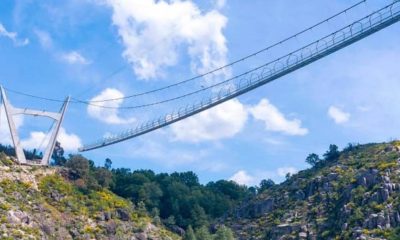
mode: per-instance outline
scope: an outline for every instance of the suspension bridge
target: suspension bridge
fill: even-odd
[[[239,96],[308,65],[360,40],[381,30],[399,21],[400,19],[400,2],[396,1],[391,4],[376,11],[352,23],[306,45],[294,51],[287,53],[273,61],[269,62],[224,81],[216,84],[209,88],[220,86],[219,90],[213,96],[182,108],[177,111],[144,123],[134,128],[113,136],[104,138],[90,144],[85,145],[78,150],[83,152],[103,147],[133,138],[150,132],[182,120]],[[191,92],[190,94],[194,94],[198,92]],[[204,91],[203,88],[197,91]]]
[[[300,45],[298,39],[307,34],[313,33],[315,29],[326,26],[364,4],[368,1],[363,0],[336,14],[270,46],[260,50],[243,58],[216,69],[177,83],[163,87],[119,98],[95,100],[80,100],[72,97],[70,103],[86,104],[93,107],[133,110],[175,102],[182,100],[182,106],[151,120],[145,121],[135,127],[122,132],[105,137],[79,148],[80,152],[101,148],[137,137],[172,124],[216,106],[246,93],[291,73],[321,59],[396,23],[400,21],[400,1],[396,0],[381,8],[358,17],[343,25],[333,23],[335,30],[325,30],[323,36],[308,38],[308,43]],[[166,92],[179,94],[159,100],[130,106],[112,106],[105,104],[108,102],[126,100],[159,93],[164,97]],[[290,48],[285,48],[286,52],[268,60],[263,59],[265,53],[273,53],[276,48],[290,41],[297,42]],[[220,77],[229,75],[230,69],[235,67],[242,72],[231,77]],[[13,91],[17,93],[50,101],[63,102],[63,100],[45,98]],[[257,62],[252,59],[261,56],[262,62]],[[186,86],[196,81],[195,88]],[[236,65],[243,64],[243,70]],[[183,93],[174,89],[183,89]],[[197,80],[203,80],[200,84]]]

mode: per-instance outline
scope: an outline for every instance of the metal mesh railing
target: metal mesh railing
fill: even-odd
[[[119,134],[104,138],[94,143],[83,146],[79,151],[86,151],[102,147],[123,141],[155,130],[186,118],[215,106],[272,81],[305,66],[322,58],[347,46],[395,23],[400,20],[400,1],[394,1],[393,3],[328,35],[313,42],[299,49],[244,73],[214,85],[213,88],[220,86],[219,90],[210,97],[182,107],[175,111],[151,121],[145,122],[133,129],[128,130]]]

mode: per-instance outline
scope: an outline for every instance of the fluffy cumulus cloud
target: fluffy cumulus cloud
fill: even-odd
[[[345,123],[349,121],[351,115],[348,113],[337,107],[333,106],[330,106],[328,110],[328,116],[333,119],[336,124],[341,124]]]
[[[29,138],[21,140],[21,145],[26,149],[33,149],[38,148],[45,149],[47,146],[49,142],[50,137],[50,133],[46,133],[39,131],[33,131],[35,132],[31,132]],[[77,135],[73,134],[68,134],[64,128],[60,128],[59,134],[57,139],[61,144],[62,147],[67,151],[76,151],[79,147],[83,146],[80,139]]]
[[[247,112],[244,105],[235,99],[229,101],[184,120],[177,123],[173,124],[171,128],[176,140],[194,142],[198,142],[208,140],[216,140],[233,137],[242,130],[247,120]]]
[[[254,177],[250,176],[246,171],[242,170],[241,170],[237,172],[234,175],[228,179],[234,181],[237,183],[241,185],[246,185],[248,186],[253,185],[254,181]]]
[[[78,135],[73,134],[71,133],[67,133],[65,129],[63,128],[61,128],[59,132],[58,139],[58,140],[61,144],[62,147],[67,151],[76,151],[80,146],[81,148],[82,144],[81,140]]]
[[[117,28],[125,48],[123,55],[132,65],[135,72],[140,79],[149,79],[163,76],[166,67],[174,66],[178,61],[179,55],[183,47],[191,58],[191,66],[193,71],[197,73],[201,73],[220,66],[226,64],[226,59],[227,49],[225,37],[222,32],[227,23],[227,18],[218,11],[218,7],[222,7],[226,2],[222,0],[216,1],[216,8],[207,12],[200,10],[196,4],[191,1],[173,0],[133,0],[129,1],[111,0],[106,0],[107,4],[113,8],[113,23]],[[228,73],[223,71],[220,75],[224,76]]]
[[[273,105],[266,99],[262,99],[258,104],[254,106],[249,109],[250,114],[257,120],[263,121],[265,124],[265,129],[269,131],[280,132],[289,135],[300,135],[300,136],[308,134],[308,129],[301,126],[302,124],[299,119],[287,119],[284,114],[280,112],[278,108]]]
[[[87,107],[87,111],[90,116],[105,123],[112,124],[127,124],[135,122],[137,120],[134,118],[126,118],[120,117],[117,109],[123,102],[124,94],[116,89],[111,88],[107,88],[98,95],[89,100],[93,103]],[[108,101],[100,102],[106,99],[117,99],[112,101]]]
[[[276,182],[279,182],[283,180],[287,173],[294,174],[298,172],[297,168],[292,167],[284,166],[286,167],[281,167],[274,170],[266,171],[252,171],[250,174],[249,172],[242,169],[233,174],[229,179],[241,185],[253,186],[258,185],[264,179],[271,179]]]
[[[29,134],[29,138],[23,139],[21,140],[21,144],[23,148],[28,149],[38,149],[38,148],[42,149],[46,146],[47,146],[48,141],[48,137],[46,133],[39,131],[34,131]]]
[[[72,51],[70,52],[69,52],[61,54],[61,59],[70,64],[77,64],[86,65],[90,63],[89,61],[78,52],[76,51]]]
[[[302,127],[301,121],[298,119],[289,120],[273,105],[266,99],[262,99],[257,105],[251,106],[246,106],[236,99],[234,99],[198,114],[189,118],[176,123],[171,127],[175,140],[193,142],[210,141],[234,137],[237,134],[243,129],[247,121],[249,115],[254,117],[254,119],[263,121],[265,124],[265,129],[268,131],[272,131],[294,136],[295,135],[302,136],[308,134],[308,129]]]
[[[15,46],[25,46],[29,44],[29,39],[25,38],[26,39],[22,39],[18,38],[18,34],[15,32],[11,32],[6,29],[2,23],[0,23],[0,36],[1,36],[5,37],[9,39],[13,42]]]

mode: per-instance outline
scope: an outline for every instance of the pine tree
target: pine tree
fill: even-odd
[[[141,216],[142,217],[147,215],[147,212],[144,202],[140,201],[137,206],[137,208],[139,216]]]
[[[197,240],[194,232],[192,227],[191,226],[190,224],[188,228],[189,229],[187,229],[184,237],[183,240]]]
[[[213,238],[206,226],[204,226],[202,227],[197,229],[196,232],[196,239],[199,240],[213,240]]]
[[[222,227],[219,227],[215,235],[215,240],[233,240],[235,239],[232,231],[230,228],[224,226],[220,226]]]
[[[208,225],[207,215],[206,214],[204,210],[200,205],[197,204],[196,203],[191,211],[192,223],[195,228],[199,228],[199,227]]]

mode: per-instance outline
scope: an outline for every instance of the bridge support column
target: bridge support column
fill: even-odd
[[[29,109],[16,108],[11,105],[7,98],[4,88],[0,86],[1,91],[1,95],[9,128],[17,159],[18,163],[23,164],[29,164],[26,159],[18,134],[13,117],[16,115],[28,115],[46,117],[50,118],[54,120],[54,124],[50,133],[50,138],[42,159],[41,160],[40,165],[49,165],[50,161],[54,148],[60,128],[62,122],[71,97],[67,97],[62,106],[59,112],[51,112]]]

